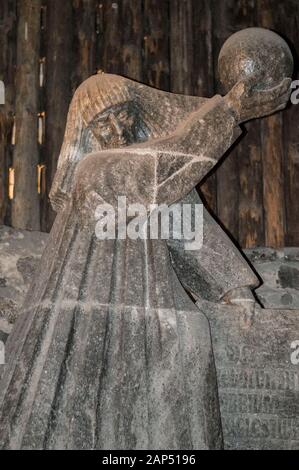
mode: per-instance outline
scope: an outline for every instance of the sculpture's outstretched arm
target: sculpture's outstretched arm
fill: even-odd
[[[191,112],[188,117],[176,130],[172,135],[142,144],[137,144],[124,149],[127,153],[154,155],[156,176],[154,185],[155,189],[154,203],[165,203],[170,204],[180,199],[190,192],[214,166],[235,140],[236,132],[240,132],[238,125],[244,121],[270,114],[285,107],[290,93],[290,79],[285,79],[277,87],[263,91],[252,91],[251,80],[238,83],[225,97],[217,95],[200,107],[198,111]]]
[[[203,105],[199,110],[191,113],[173,133],[167,137],[153,140],[142,144],[136,144],[125,148],[100,152],[84,159],[79,165],[82,182],[77,176],[83,195],[87,191],[96,191],[106,203],[115,204],[117,200],[117,195],[126,195],[128,203],[159,204],[165,203],[170,205],[188,194],[213,167],[229,147],[235,137],[235,130],[243,119],[258,117],[272,112],[285,106],[290,92],[290,80],[283,81],[279,86],[267,91],[259,91],[249,94],[245,83],[236,85],[226,97],[216,96]]]
[[[191,114],[187,119],[176,131],[173,136],[152,143],[152,149],[156,151],[156,198],[155,203],[165,203],[169,204],[177,201],[189,193],[214,166],[241,132],[235,119],[224,99],[220,96],[214,96],[197,111]]]
[[[170,205],[189,193],[212,168],[230,146],[235,137],[236,120],[222,97],[216,96],[191,115],[169,137],[157,139],[141,144],[137,144],[120,149],[113,149],[96,153],[85,157],[79,165],[76,175],[77,185],[81,188],[76,194],[97,193],[102,201],[113,205],[117,204],[117,196],[122,195],[126,196],[128,204],[142,203],[150,211],[150,204],[165,204]]]

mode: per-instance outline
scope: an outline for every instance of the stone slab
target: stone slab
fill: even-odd
[[[281,310],[256,308],[254,317],[249,318],[237,307],[228,306],[203,302],[201,308],[210,320],[211,332],[216,365],[225,449],[299,449],[299,347],[292,342],[299,341],[299,310]]]

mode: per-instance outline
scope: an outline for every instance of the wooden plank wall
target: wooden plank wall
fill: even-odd
[[[16,47],[17,22],[16,11],[16,0],[13,0],[5,2],[1,2],[0,7],[0,79],[5,83],[5,105],[0,105],[0,224],[5,220],[8,224],[10,223],[11,205],[8,196],[8,174],[9,168],[12,164],[12,155],[13,151],[12,140],[12,135],[14,126],[15,102],[15,81]]]
[[[210,96],[219,91],[217,76],[217,59],[219,51],[226,38],[236,31],[249,26],[261,26],[276,30],[290,41],[295,56],[297,77],[299,42],[299,2],[295,0],[186,0],[46,0],[2,0],[0,6],[0,78],[6,85],[6,104],[0,108],[0,222],[23,228],[49,231],[55,216],[49,205],[48,193],[55,172],[69,104],[76,87],[86,78],[99,70],[121,74],[168,91],[205,96]],[[208,206],[242,247],[267,246],[279,247],[299,245],[299,106],[292,106],[286,111],[275,116],[246,125],[247,133],[236,148],[231,150],[225,162],[199,188]],[[14,168],[15,187],[13,201],[8,198],[8,168]],[[41,186],[38,194],[36,178],[38,164]]]

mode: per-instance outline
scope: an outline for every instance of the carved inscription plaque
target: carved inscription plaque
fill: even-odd
[[[205,302],[202,306],[210,322],[217,374],[225,449],[299,449],[299,311],[277,310],[256,308],[254,316],[250,319],[241,309]]]

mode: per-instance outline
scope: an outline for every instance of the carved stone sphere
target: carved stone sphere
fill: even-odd
[[[256,77],[256,89],[265,89],[270,88],[280,83],[283,78],[291,77],[293,72],[293,59],[291,51],[285,40],[275,33],[267,29],[261,28],[246,28],[234,34],[227,39],[222,48],[218,60],[218,65],[219,77],[225,93],[229,91],[237,82],[246,78],[252,75]]]

